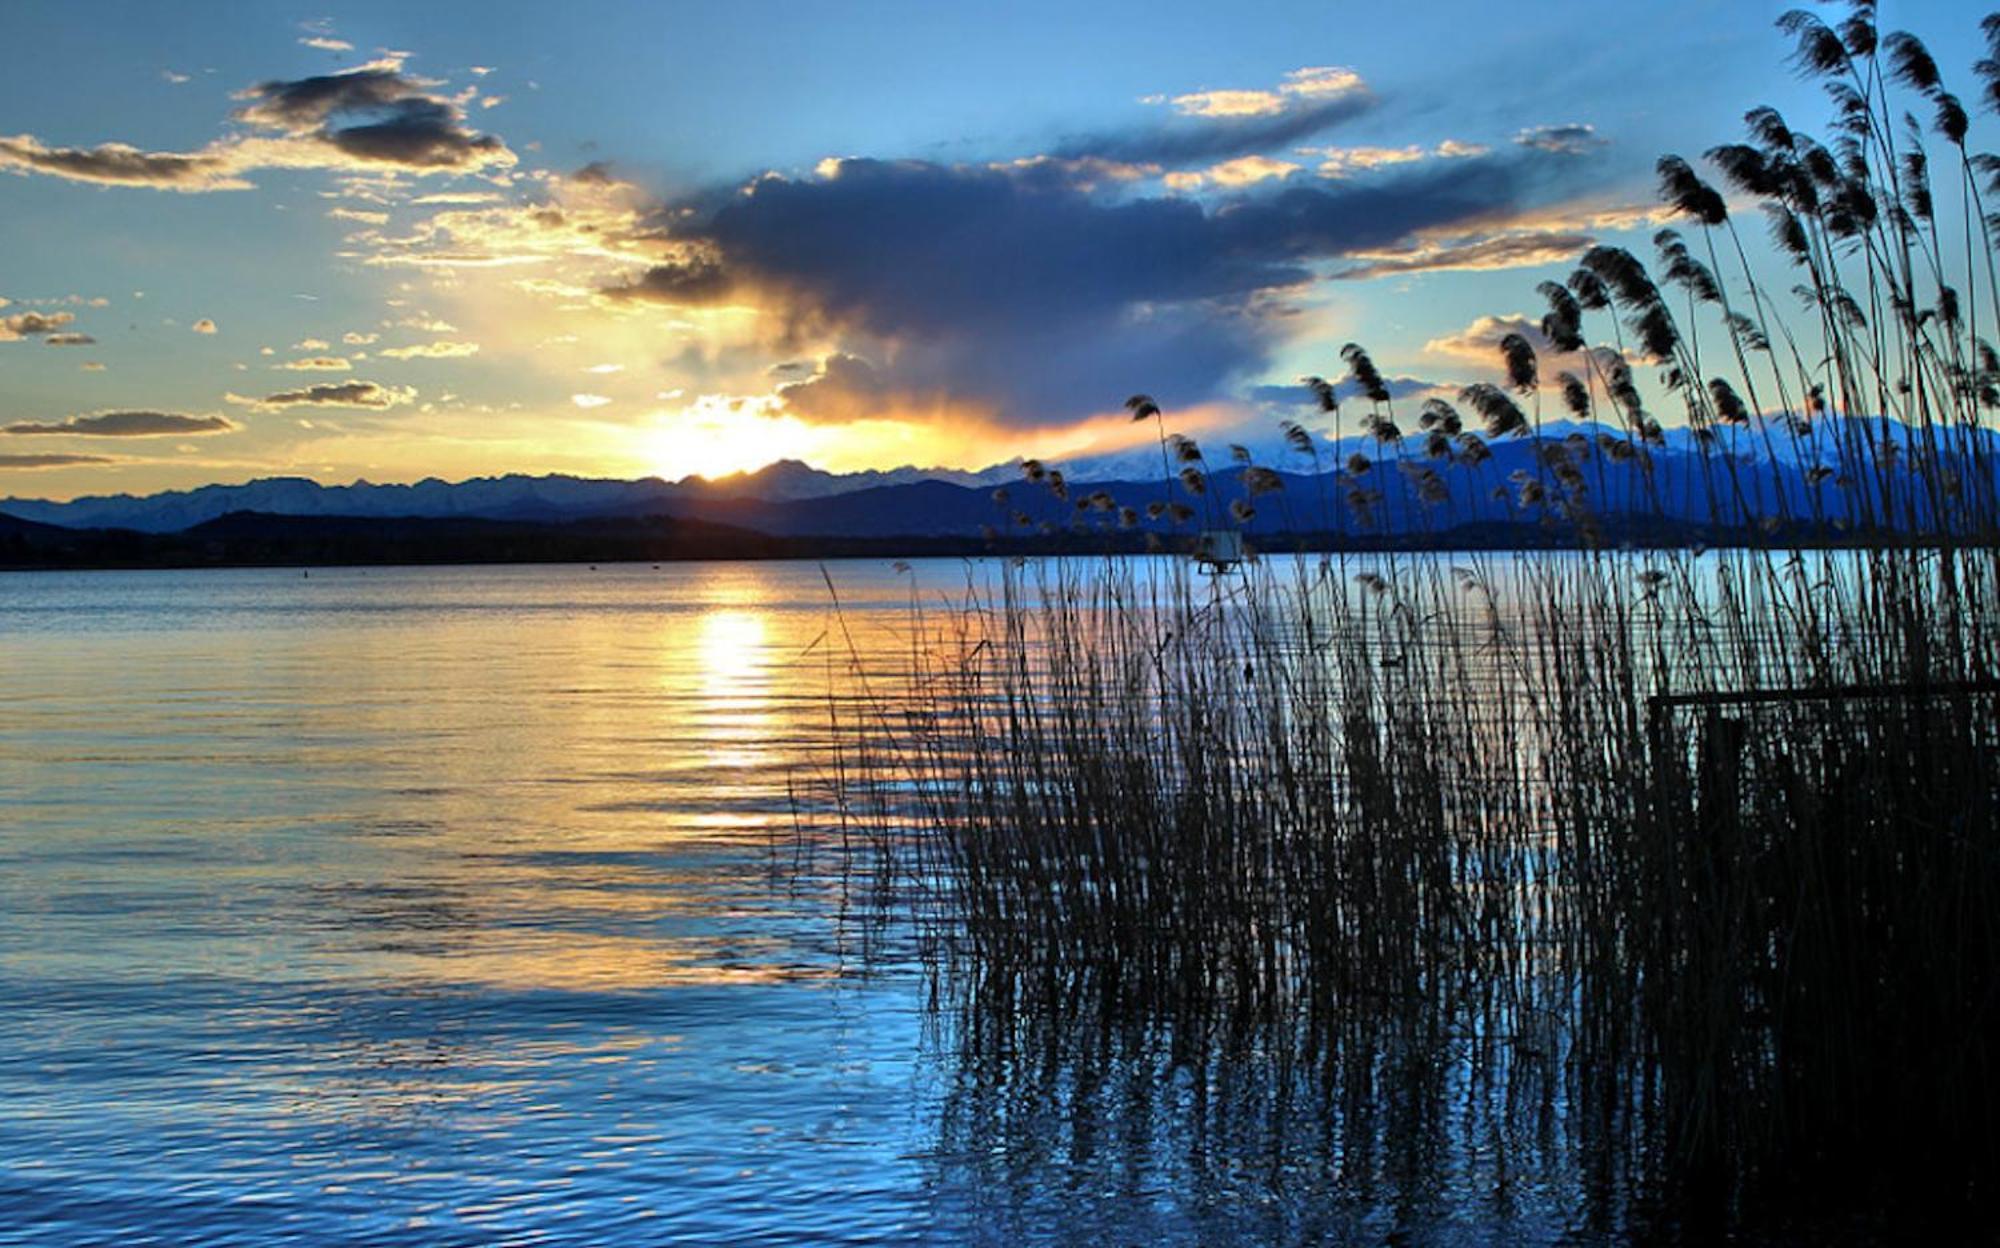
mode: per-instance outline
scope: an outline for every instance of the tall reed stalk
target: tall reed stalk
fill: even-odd
[[[2000,312],[1981,186],[2000,161],[1967,152],[1965,113],[1914,36],[1876,33],[1872,4],[1834,25],[1800,12],[1779,23],[1837,107],[1831,139],[1810,138],[1768,108],[1748,113],[1750,138],[1707,157],[1769,223],[1792,294],[1757,268],[1733,204],[1681,158],[1660,161],[1663,195],[1687,226],[1660,232],[1661,278],[1622,249],[1593,247],[1566,283],[1544,283],[1553,378],[1524,337],[1501,344],[1507,381],[1432,400],[1407,436],[1365,350],[1344,352],[1374,455],[1296,435],[1302,452],[1342,465],[1313,479],[1332,496],[1300,500],[1241,467],[1247,497],[1276,490],[1275,506],[1341,509],[1356,532],[1381,513],[1384,475],[1444,516],[1452,498],[1504,492],[1511,510],[1571,534],[1574,552],[1271,555],[1235,576],[1204,579],[1177,557],[1011,565],[923,624],[900,684],[847,726],[866,764],[841,771],[828,806],[880,851],[875,877],[920,924],[937,965],[974,984],[987,1029],[1053,1017],[1168,1020],[1181,1037],[1276,1029],[1306,1053],[1382,1052],[1385,1034],[1455,1044],[1479,1070],[1561,1077],[1571,1114],[1654,1154],[1660,1182],[1734,1198],[1837,1177],[1875,1195],[1916,1182],[1991,1198],[2000,1113],[2000,493],[1989,414],[2000,401],[2000,360],[1986,337]],[[1599,497],[1622,474],[1631,506],[1662,518],[1691,498],[1743,548],[1607,550]],[[1927,104],[1954,176],[1933,189],[1925,145],[1891,88]],[[1652,401],[1677,404],[1697,454],[1672,461]],[[1188,439],[1162,438],[1187,466],[1181,490],[1207,492],[1216,476]],[[1982,96],[2000,103],[2000,20],[1987,19]],[[1494,442],[1531,444],[1533,469],[1494,479]],[[1585,431],[1544,436],[1546,390]],[[1314,378],[1305,397],[1338,419],[1332,385]],[[1650,364],[1656,399],[1634,380]]]

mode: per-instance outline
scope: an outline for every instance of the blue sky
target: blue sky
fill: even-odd
[[[911,462],[967,467],[1110,448],[1126,437],[1118,400],[1149,389],[1190,428],[1241,436],[1278,418],[1257,388],[1337,368],[1341,343],[1364,341],[1387,373],[1445,385],[1490,376],[1480,318],[1539,313],[1534,284],[1566,273],[1583,239],[1650,249],[1653,159],[1737,139],[1743,110],[1767,102],[1816,129],[1826,105],[1785,70],[1777,4],[1601,4],[1356,6],[1321,2],[1271,5],[469,4],[6,6],[0,17],[11,65],[0,81],[0,292],[0,405],[0,493],[58,497],[293,474],[333,481],[556,471],[618,476],[733,471],[786,455],[840,469]],[[1882,20],[1924,34],[1952,77],[1963,79],[1980,10],[1935,0],[1892,4]]]

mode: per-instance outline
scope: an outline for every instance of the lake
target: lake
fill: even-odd
[[[912,603],[991,570],[954,561],[876,562],[14,574],[0,580],[0,1243],[993,1243],[1609,1242],[1625,1217],[1617,1179],[1501,1147],[1503,1137],[1560,1135],[1561,1102],[1502,1106],[1440,1069],[1437,1090],[1463,1113],[1445,1123],[1386,1098],[1336,1138],[1269,1052],[1188,1063],[1160,1036],[1090,1042],[1062,1057],[1006,1050],[969,1062],[923,968],[887,933],[853,919],[826,855],[807,855],[793,834],[796,786],[828,765],[830,697],[851,688],[850,655],[892,673],[909,651]]]

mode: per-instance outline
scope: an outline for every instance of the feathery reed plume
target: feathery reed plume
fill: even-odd
[[[1446,400],[1432,395],[1423,403],[1419,419],[1420,427],[1440,432],[1449,437],[1456,437],[1463,430],[1463,420],[1459,412]]]
[[[1588,389],[1584,382],[1573,373],[1565,371],[1558,374],[1558,380],[1565,408],[1574,417],[1585,420],[1591,414],[1592,404]]]
[[[1717,419],[1725,423],[1740,425],[1749,423],[1749,413],[1741,398],[1726,378],[1717,377],[1709,380],[1708,387]]]
[[[1338,403],[1334,384],[1319,376],[1308,376],[1303,382],[1310,392],[1323,413],[1332,414],[1338,412]]]
[[[1284,485],[1283,479],[1279,473],[1267,467],[1253,466],[1245,470],[1242,481],[1252,498],[1282,490]]]
[[[1892,32],[1882,40],[1882,46],[1887,53],[1892,78],[1903,85],[1929,95],[1940,89],[1941,78],[1938,68],[1924,44],[1913,35],[1902,31]]]
[[[1542,319],[1540,327],[1555,351],[1562,353],[1570,353],[1582,350],[1586,344],[1582,334],[1583,309],[1576,296],[1567,287],[1552,281],[1545,281],[1536,288],[1549,305],[1549,310]]]
[[[1525,415],[1510,397],[1496,386],[1484,382],[1471,384],[1460,391],[1460,401],[1479,413],[1484,422],[1488,438],[1525,435],[1530,427]]]
[[[1366,397],[1373,403],[1388,403],[1391,397],[1386,382],[1377,369],[1367,351],[1356,343],[1350,343],[1341,348],[1341,358],[1347,363],[1351,375]]]
[[[1848,53],[1839,36],[1815,15],[1803,10],[1791,10],[1781,16],[1777,23],[1780,30],[1795,39],[1795,47],[1792,62],[1801,75],[1808,78],[1823,77],[1845,71],[1849,65]]]
[[[1728,219],[1728,211],[1722,196],[1698,176],[1690,165],[1680,156],[1669,155],[1661,158],[1656,165],[1662,196],[1675,210],[1693,218],[1705,226],[1721,225]]]
[[[1533,347],[1524,336],[1518,333],[1510,332],[1501,338],[1498,345],[1508,376],[1510,385],[1520,393],[1532,393],[1539,385],[1537,357]]]

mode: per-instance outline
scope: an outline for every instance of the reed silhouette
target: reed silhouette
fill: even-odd
[[[1562,1136],[1588,1165],[1635,1159],[1635,1183],[1723,1219],[1804,1192],[1844,1210],[1991,1205],[2000,1159],[2000,547],[1990,412],[2000,404],[2000,289],[1983,197],[2000,189],[2000,159],[1967,151],[1967,114],[1922,43],[1855,3],[1837,24],[1802,10],[1781,18],[1798,72],[1825,86],[1836,113],[1824,140],[1763,107],[1746,114],[1747,140],[1707,152],[1729,195],[1676,155],[1659,161],[1661,195],[1682,223],[1656,235],[1657,267],[1613,246],[1591,247],[1566,282],[1541,284],[1549,360],[1521,333],[1499,343],[1501,380],[1424,401],[1413,438],[1366,349],[1341,352],[1356,401],[1309,377],[1300,396],[1332,436],[1286,426],[1320,496],[1301,500],[1268,465],[1214,470],[1152,397],[1134,396],[1133,416],[1158,421],[1166,478],[1214,523],[1219,474],[1337,534],[1365,532],[1384,505],[1384,473],[1440,518],[1456,496],[1483,495],[1577,540],[1574,552],[1270,555],[1238,577],[1206,580],[1177,558],[1018,564],[941,611],[919,612],[907,670],[838,716],[845,761],[806,810],[868,850],[870,897],[918,930],[972,1061],[998,1036],[1073,1050],[1016,1034],[1162,1027],[1188,1063],[1246,1044],[1368,1098],[1449,1076],[1559,1103]],[[1661,517],[1690,497],[1745,536],[1742,549],[1621,551],[1603,546],[1599,496],[1611,472],[1632,473]],[[1651,468],[1668,434],[1634,376],[1648,366],[1701,451],[1677,477]],[[2000,110],[2000,15],[1981,25],[1980,102]],[[1761,271],[1738,227],[1761,215],[1785,275]],[[1528,468],[1497,478],[1491,444],[1519,439],[1535,449]],[[1808,464],[1809,491],[1784,488],[1783,464]],[[1545,434],[1545,396],[1577,427]],[[1950,156],[1948,184],[1934,185],[1932,149]],[[1031,463],[1028,479],[1066,489],[1057,473]]]

